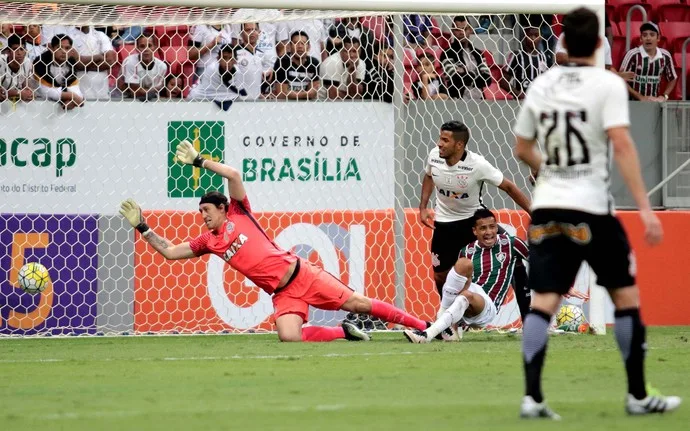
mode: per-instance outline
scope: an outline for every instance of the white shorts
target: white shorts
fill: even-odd
[[[63,91],[63,87],[51,87],[40,84],[38,90],[38,95],[53,101],[60,101],[62,96]],[[83,97],[82,93],[78,85],[67,87],[67,91],[79,96]]]
[[[468,290],[471,292],[482,296],[484,300],[485,304],[484,308],[480,314],[472,317],[463,317],[462,321],[463,321],[468,325],[483,328],[491,324],[497,315],[497,310],[494,303],[482,288],[478,285],[472,282]]]

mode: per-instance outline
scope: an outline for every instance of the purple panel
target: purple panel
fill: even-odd
[[[42,333],[61,334],[96,333],[98,242],[98,215],[73,215],[1,214],[0,222],[0,334],[31,334]],[[50,238],[49,245],[45,248],[24,248],[24,262],[37,261],[48,268],[53,285],[54,296],[50,313],[44,321],[36,321],[30,329],[20,329],[10,326],[6,319],[12,310],[19,313],[29,313],[37,309],[41,296],[26,293],[9,283],[13,239],[15,233],[44,233],[48,233]]]

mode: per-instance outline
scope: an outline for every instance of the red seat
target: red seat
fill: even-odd
[[[609,5],[614,6],[615,8],[615,14],[609,17],[611,21],[626,21],[628,12],[633,6],[638,5],[642,7],[647,12],[647,19],[645,20],[642,13],[638,10],[633,11],[631,18],[632,21],[648,21],[652,20],[652,5],[645,3],[641,0],[609,0]]]
[[[690,53],[685,53],[686,63],[686,93],[685,98],[683,98],[682,91],[682,54],[678,53],[674,54],[673,58],[675,69],[678,79],[676,86],[672,94],[671,98],[675,100],[690,100]]]
[[[188,56],[188,51],[186,47],[178,46],[169,46],[160,49],[163,59],[170,67],[172,74],[181,74],[183,65],[189,61]]]
[[[376,40],[381,41],[387,38],[384,36],[387,34],[386,27],[387,25],[385,16],[379,16],[367,17],[363,17],[361,20],[362,25],[370,30],[373,34]]]
[[[174,46],[182,46],[186,47],[190,38],[189,31],[189,27],[185,25],[180,25],[176,26],[155,26],[154,32],[159,42],[159,47]]]
[[[690,17],[690,7],[686,5],[684,0],[648,0],[647,3],[651,4],[655,18],[659,22],[686,22]]]
[[[640,21],[631,21],[630,32],[631,48],[641,45],[640,38],[640,26],[644,23]],[[618,23],[621,32],[621,36],[625,42],[626,31],[627,29],[625,20]]]
[[[488,67],[492,68],[491,67],[496,64],[492,53],[488,50],[483,50],[482,53],[484,59]]]
[[[122,63],[127,57],[133,53],[136,53],[136,46],[133,44],[122,44],[118,49],[118,58],[120,63]]]
[[[624,34],[625,29],[620,27],[618,22],[612,21],[614,22],[610,22],[611,26],[612,33],[614,37],[619,36],[625,36],[625,32]],[[624,22],[619,24],[623,24],[623,28],[624,26]]]
[[[612,64],[614,68],[619,69],[624,57],[626,53],[625,46],[625,37],[618,36],[613,38],[613,44],[611,48],[612,60]]]
[[[666,46],[669,51],[674,52],[680,52],[684,42],[690,35],[690,22],[663,22],[659,25],[662,37],[667,40]],[[688,46],[690,50],[690,42]]]
[[[485,99],[490,100],[512,100],[515,98],[511,94],[507,93],[502,89],[500,87],[497,82],[493,82],[487,87],[483,91]]]

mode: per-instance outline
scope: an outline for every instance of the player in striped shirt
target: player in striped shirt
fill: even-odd
[[[455,272],[451,271],[443,287],[441,306],[444,311],[426,331],[412,330],[403,331],[406,337],[412,343],[427,343],[462,319],[467,326],[483,328],[490,324],[497,315],[508,291],[517,259],[528,259],[528,246],[520,239],[498,231],[498,225],[495,214],[489,210],[483,208],[475,211],[473,231],[477,239],[461,249],[458,259],[454,266]]]
[[[659,27],[651,22],[646,22],[640,26],[640,39],[642,43],[639,47],[632,49],[626,53],[621,66],[621,71],[635,72],[635,76],[632,82],[627,85],[631,97],[636,100],[663,102],[667,100],[675,88],[677,81],[677,76],[675,71],[671,54],[666,50],[658,47],[660,36]],[[662,76],[666,78],[668,83],[662,93],[660,87]]]

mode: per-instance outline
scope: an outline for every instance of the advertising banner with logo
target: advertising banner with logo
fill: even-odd
[[[270,297],[230,267],[219,257],[210,255],[197,259],[175,262],[167,262],[143,241],[137,241],[135,248],[135,331],[217,331],[227,329],[273,329],[271,318],[273,309]],[[328,211],[304,213],[255,213],[258,222],[278,245],[321,266],[356,291],[392,302],[395,296],[394,275],[394,251],[393,212],[389,211]],[[176,243],[190,240],[205,231],[198,212],[155,212],[145,214],[155,231]],[[311,310],[310,323],[333,322],[334,313]]]
[[[0,267],[6,269],[4,278],[0,279],[0,334],[32,334],[38,332],[47,332],[55,334],[78,333],[94,333],[96,329],[97,298],[97,264],[98,222],[96,216],[40,215],[13,214],[0,216]],[[41,294],[30,294],[23,291],[17,283],[19,269],[27,262],[39,262],[48,269],[51,280]]]
[[[227,112],[220,110],[212,103],[191,102],[187,103],[93,102],[83,109],[59,113],[54,103],[36,102],[30,105],[18,104],[15,110],[0,118],[0,212],[45,212],[47,207],[65,213],[89,213],[114,214],[120,201],[131,196],[148,209],[190,210],[196,207],[199,197],[209,190],[224,189],[223,179],[200,169],[182,165],[174,159],[174,148],[183,138],[191,141],[204,157],[230,164],[241,171],[256,208],[265,211],[310,211],[328,209],[363,210],[393,208],[393,109],[386,103],[237,103]]]

